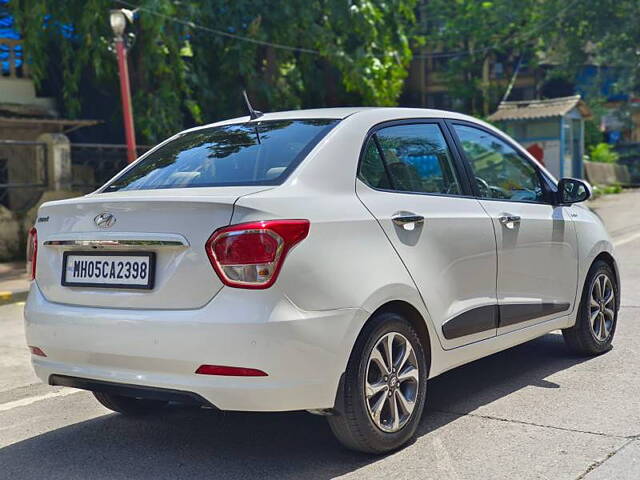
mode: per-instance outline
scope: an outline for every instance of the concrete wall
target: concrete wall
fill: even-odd
[[[20,257],[21,253],[20,249],[23,244],[21,226],[14,214],[6,208],[0,205],[0,262],[12,260]]]
[[[82,194],[74,191],[57,190],[59,191],[46,191],[42,193],[33,207],[27,212],[21,214],[17,214],[0,205],[0,262],[15,260],[23,257],[25,252],[26,244],[26,237],[28,232],[35,223],[38,210],[43,203],[50,201],[59,200],[76,197]]]
[[[0,191],[0,203],[11,210],[19,212],[30,208],[46,188],[46,149],[44,145],[6,144],[0,143],[0,183],[5,183],[20,185],[16,187],[7,188]]]
[[[6,163],[9,183],[24,184],[42,184],[37,186],[8,189],[8,196],[4,197],[6,206],[0,205],[0,262],[21,258],[24,254],[27,231],[34,225],[39,206],[46,201],[75,197],[83,193],[71,191],[71,183],[72,175],[69,140],[65,135],[56,133],[43,133],[36,139],[47,147],[28,145],[0,145],[0,160]]]
[[[584,161],[585,172],[588,181],[594,185],[612,185],[617,184],[625,186],[631,184],[631,179],[628,168],[624,165],[596,162]]]
[[[55,99],[46,97],[37,97],[34,82],[28,78],[0,77],[0,103],[5,103],[10,104],[36,106],[43,108],[55,114]]]

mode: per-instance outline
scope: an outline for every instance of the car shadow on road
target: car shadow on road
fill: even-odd
[[[159,416],[132,419],[110,414],[54,430],[0,449],[0,476],[7,479],[28,478],[66,479],[73,478],[226,478],[326,479],[351,472],[369,464],[380,461],[380,457],[354,453],[341,448],[334,440],[324,418],[304,413],[272,414],[222,413],[213,411],[174,407]],[[421,422],[417,437],[430,434],[464,414],[491,403],[525,387],[533,385],[544,388],[561,388],[556,384],[545,379],[552,374],[571,367],[585,360],[568,354],[558,334],[549,335],[448,372],[430,382],[428,393],[429,406]]]

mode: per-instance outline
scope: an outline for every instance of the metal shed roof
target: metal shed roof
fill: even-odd
[[[487,118],[491,121],[522,120],[563,116],[576,107],[577,107],[584,118],[589,118],[591,113],[588,107],[581,99],[579,94],[574,96],[541,100],[511,101],[501,102],[498,107],[498,110]]]

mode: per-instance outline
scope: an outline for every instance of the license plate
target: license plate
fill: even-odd
[[[152,289],[154,285],[155,267],[155,252],[126,252],[118,253],[96,252],[63,252],[62,286],[113,288],[142,289]]]

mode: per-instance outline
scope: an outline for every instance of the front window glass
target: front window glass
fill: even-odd
[[[375,135],[379,143],[388,176],[382,176],[382,180],[389,183],[388,189],[411,192],[443,194],[460,194],[461,190],[453,169],[452,158],[441,130],[437,124],[414,124],[388,127],[380,129]]]
[[[463,125],[453,125],[460,140],[463,150],[472,168],[481,198],[526,201],[543,201],[543,192],[539,175],[533,165],[506,143],[495,136],[479,129]]]
[[[296,120],[261,121],[206,128],[186,133],[161,147],[111,183],[104,191],[134,190],[238,185],[279,185],[338,121],[331,119]]]

